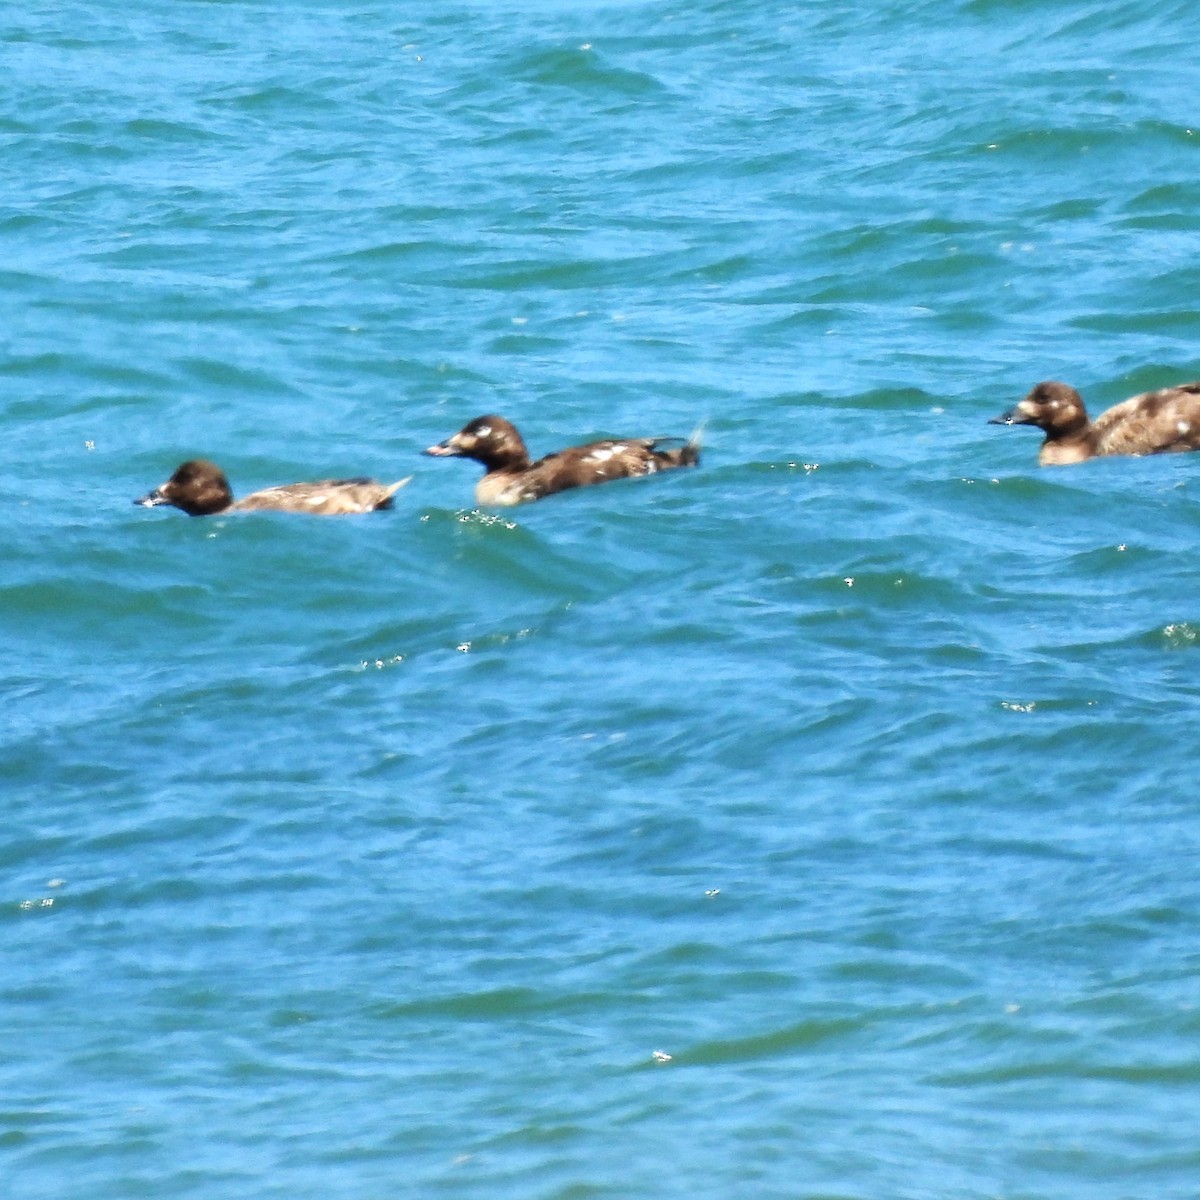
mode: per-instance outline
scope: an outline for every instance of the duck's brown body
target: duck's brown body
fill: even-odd
[[[364,478],[289,484],[262,490],[235,501],[224,473],[214,464],[205,460],[190,460],[181,465],[165,484],[133,502],[143,506],[172,505],[193,516],[205,516],[234,511],[275,511],[324,515],[345,515],[362,513],[390,507],[394,495],[411,477],[386,485]]]
[[[532,462],[520,434],[510,422],[496,415],[477,417],[456,434],[423,452],[438,457],[466,457],[482,463],[486,473],[476,486],[476,502],[486,506],[509,506],[531,501],[569,489],[697,465],[700,453],[699,433],[675,448],[661,449],[665,443],[684,440],[675,438],[640,438],[603,440],[559,451]]]
[[[1115,405],[1090,422],[1080,394],[1066,384],[1049,381],[1037,384],[1021,402],[989,423],[1035,425],[1047,433],[1039,452],[1039,465],[1069,465],[1099,456],[1128,455],[1135,456],[1200,450],[1200,382],[1188,383],[1140,394]]]

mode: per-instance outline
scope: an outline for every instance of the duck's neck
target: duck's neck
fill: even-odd
[[[480,456],[480,460],[488,473],[497,472],[518,472],[526,470],[531,464],[527,450],[520,438],[510,438],[488,449],[486,457]]]

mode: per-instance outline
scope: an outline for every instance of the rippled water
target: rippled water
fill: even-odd
[[[125,8],[61,0],[0,15],[2,525],[0,607],[4,675],[0,1170],[16,1200],[152,1197],[617,1196],[1164,1198],[1198,1192],[1200,825],[1195,785],[1198,457],[1115,460],[1039,472],[1034,432],[985,424],[1041,378],[1066,378],[1098,409],[1139,390],[1200,377],[1200,142],[1194,5],[990,0],[945,4],[447,4],[416,7],[155,0]],[[600,434],[683,434],[708,419],[701,470],[577,492],[500,515],[472,509],[475,467],[417,455],[479,413],[516,420],[537,453]],[[417,475],[392,512],[334,522],[265,515],[198,520],[129,503],[197,453],[217,459],[240,490],[333,474]]]

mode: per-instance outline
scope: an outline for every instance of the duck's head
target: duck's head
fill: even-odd
[[[1061,382],[1045,381],[1038,384],[1017,404],[996,418],[991,419],[989,423],[1011,425],[1033,425],[1043,429],[1050,438],[1070,437],[1084,432],[1088,425],[1088,419],[1082,398],[1075,389]]]
[[[149,507],[163,505],[174,506],[193,516],[211,515],[229,508],[233,502],[233,496],[225,475],[215,464],[206,460],[190,460],[180,465],[169,479],[163,485],[134,501],[138,505]]]
[[[526,447],[517,429],[507,419],[494,415],[485,415],[472,420],[457,433],[424,451],[426,455],[441,457],[465,457],[480,462],[489,470],[522,469],[529,463]]]

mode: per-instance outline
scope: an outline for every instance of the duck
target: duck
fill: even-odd
[[[1036,425],[1047,434],[1040,448],[1038,460],[1040,466],[1076,464],[1098,456],[1136,456],[1200,450],[1200,382],[1186,383],[1138,394],[1106,410],[1090,422],[1081,396],[1072,386],[1056,381],[1044,381],[1036,385],[1022,401],[988,423],[1011,425]]]
[[[192,516],[206,516],[235,511],[277,511],[327,516],[355,514],[390,508],[394,494],[411,480],[410,476],[388,485],[363,477],[282,485],[258,491],[236,501],[224,472],[213,462],[201,458],[183,462],[165,483],[132,503],[147,507],[171,505]]]
[[[482,464],[486,472],[475,488],[476,502],[483,506],[502,507],[534,501],[569,489],[697,465],[700,457],[702,427],[697,429],[687,440],[677,437],[606,439],[563,449],[532,462],[519,430],[508,420],[495,414],[475,417],[457,433],[422,452],[433,457],[460,457],[472,459]]]

